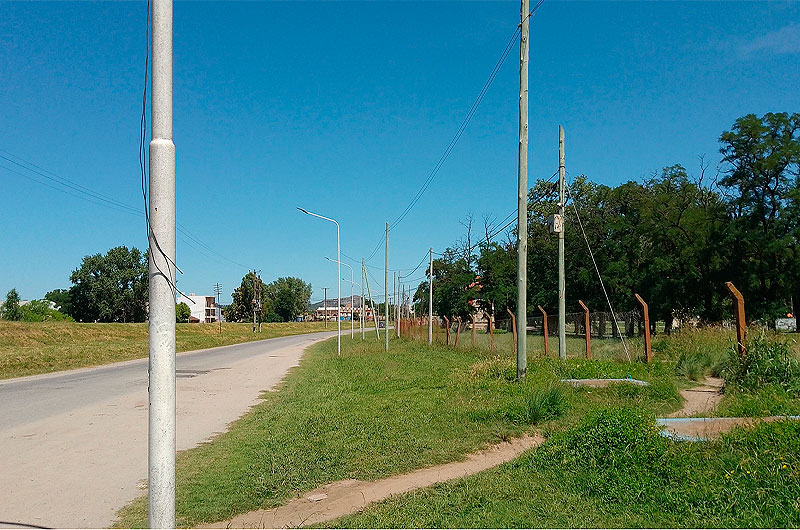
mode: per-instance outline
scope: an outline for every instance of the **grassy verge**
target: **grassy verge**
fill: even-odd
[[[331,527],[377,528],[384,527],[573,527],[798,527],[800,520],[800,422],[764,424],[754,430],[737,430],[714,443],[675,443],[658,436],[651,418],[637,410],[596,410],[573,429],[553,436],[545,445],[508,464],[477,475],[396,498],[369,508],[365,512],[332,522]]]
[[[128,324],[92,324],[61,322],[28,323],[0,321],[0,379],[10,378],[99,365],[145,357],[148,351],[148,328],[146,323]],[[217,325],[205,324],[176,324],[176,348],[180,352],[323,330],[324,322],[309,323],[264,323],[261,334],[253,334],[251,324],[223,323],[221,335]]]
[[[344,342],[340,358],[335,355],[335,340],[315,345],[277,391],[265,394],[265,401],[233,425],[229,431],[207,444],[179,455],[177,467],[177,513],[180,526],[217,521],[255,509],[280,505],[290,498],[321,485],[346,478],[370,480],[454,460],[489,443],[518,435],[536,425],[548,433],[558,433],[576,424],[589,411],[601,406],[633,406],[650,413],[671,411],[681,402],[673,383],[673,372],[660,366],[622,365],[610,362],[531,360],[525,382],[515,382],[512,355],[500,355],[478,350],[455,351],[444,346],[429,347],[405,340],[393,340],[388,354],[375,340]],[[629,375],[654,381],[651,387],[616,385],[606,389],[577,390],[557,382],[563,375],[585,372],[610,376]],[[140,527],[146,525],[146,500],[142,498],[120,512],[119,527]]]

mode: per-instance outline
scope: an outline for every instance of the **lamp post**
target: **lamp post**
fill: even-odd
[[[336,224],[337,230],[337,263],[339,264],[337,278],[337,294],[338,298],[337,317],[337,355],[341,355],[341,268],[340,235],[340,229],[339,224],[336,220],[311,212],[299,207],[296,208],[304,213]]]
[[[353,308],[353,289],[355,284],[354,280],[353,269],[350,265],[330,258],[326,256],[325,259],[332,262],[338,263],[340,266],[343,265],[347,267],[351,270],[351,280],[348,281],[351,285],[351,295],[350,300],[351,304],[351,339],[355,338],[354,337]],[[343,278],[346,282],[347,280]]]

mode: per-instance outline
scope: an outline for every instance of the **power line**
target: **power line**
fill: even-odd
[[[408,214],[421,198],[448,158],[468,126],[506,59],[513,47],[515,41],[521,30],[522,21],[516,28],[506,45],[500,57],[493,68],[475,100],[442,154],[424,182],[401,213],[389,226],[389,230],[394,229]],[[377,244],[366,260],[370,261],[382,244],[384,235]],[[545,1],[540,0],[529,13],[526,18],[532,17]]]
[[[69,196],[122,213],[142,217],[141,210],[75,182],[6,150],[0,147],[0,152],[10,156],[0,155],[0,159],[3,159],[35,175],[35,177],[7,166],[0,164],[0,168],[12,173]],[[214,258],[201,250],[198,246],[226,261],[244,269],[250,268],[232,259],[211,247],[189,231],[186,226],[178,221],[177,230],[183,235],[178,237],[185,243],[207,257]],[[193,246],[189,241],[195,242]],[[217,262],[224,264],[221,260]]]

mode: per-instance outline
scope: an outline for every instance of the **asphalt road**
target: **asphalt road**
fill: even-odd
[[[0,524],[0,528],[12,523],[52,527],[102,527],[113,523],[115,511],[146,490],[147,462],[147,358],[100,367],[0,381]],[[178,450],[190,448],[219,432],[259,400],[259,394],[279,382],[290,368],[298,364],[304,349],[314,342],[336,335],[335,331],[278,338],[179,354],[177,358],[177,386]]]

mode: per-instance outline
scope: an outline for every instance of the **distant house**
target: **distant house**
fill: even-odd
[[[191,315],[188,322],[211,323],[225,320],[222,314],[221,307],[216,304],[215,297],[210,295],[196,295],[191,292],[188,296],[178,295],[177,303],[185,303],[190,309]]]

